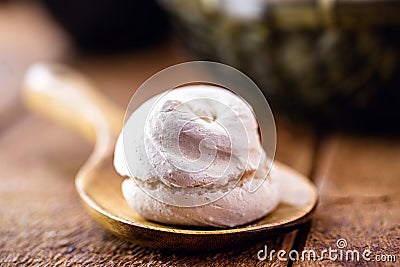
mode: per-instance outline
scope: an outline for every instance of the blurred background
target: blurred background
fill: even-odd
[[[400,0],[375,0],[361,1],[261,0],[242,1],[238,0],[142,0],[138,1],[84,0],[41,0],[33,1],[2,0],[0,4],[0,66],[2,102],[8,102],[16,94],[21,75],[29,64],[37,60],[50,60],[59,61],[75,66],[83,72],[100,71],[94,78],[100,86],[109,90],[127,90],[138,86],[147,77],[164,67],[187,60],[201,59],[218,61],[236,67],[252,78],[263,91],[275,111],[292,119],[310,123],[324,129],[340,128],[361,131],[398,131],[397,122],[400,118],[400,62]],[[113,84],[102,84],[102,74],[113,79]],[[135,80],[121,74],[128,71]],[[140,65],[150,65],[148,70]]]
[[[171,254],[139,247],[114,237],[90,219],[80,204],[74,187],[73,178],[88,157],[92,148],[83,138],[30,112],[22,105],[21,92],[24,75],[29,66],[38,61],[58,62],[70,66],[89,77],[101,93],[122,107],[126,107],[135,90],[149,77],[168,66],[191,60],[208,59],[232,65],[251,77],[262,90],[271,105],[277,123],[277,142],[276,159],[306,175],[318,186],[320,203],[312,222],[312,227],[273,241],[277,250],[303,247],[320,250],[335,245],[338,238],[346,238],[352,248],[369,248],[375,253],[398,253],[400,230],[400,141],[398,137],[400,116],[400,0],[113,0],[0,0],[0,222],[0,263],[29,266],[61,264],[66,266],[87,265],[145,265],[172,266],[186,264],[190,266],[205,265],[207,260],[221,266],[239,264],[246,266],[255,265],[256,253],[264,244],[250,248],[247,252],[222,253],[203,257]]]

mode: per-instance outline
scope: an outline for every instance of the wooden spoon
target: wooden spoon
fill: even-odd
[[[315,209],[318,197],[316,188],[307,178],[286,166],[274,161],[283,185],[281,203],[272,213],[260,220],[248,225],[229,229],[195,228],[160,224],[146,220],[129,207],[122,195],[121,184],[124,178],[119,176],[115,171],[112,163],[115,140],[121,129],[123,118],[123,110],[111,103],[96,91],[94,86],[83,76],[64,66],[52,64],[36,64],[28,70],[25,80],[23,94],[24,102],[31,110],[77,130],[94,143],[94,149],[90,157],[77,174],[75,182],[77,190],[84,206],[90,215],[102,226],[118,236],[141,245],[156,248],[175,250],[218,250],[260,240],[295,229],[309,220],[312,213]]]

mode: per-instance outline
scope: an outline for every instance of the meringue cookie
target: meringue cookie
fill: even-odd
[[[238,179],[246,172],[254,172],[259,165],[262,152],[262,148],[258,134],[258,124],[250,107],[240,98],[226,89],[211,86],[197,85],[173,90],[160,97],[148,115],[144,131],[144,139],[147,156],[151,160],[159,178],[166,184],[184,187],[200,186],[211,183],[225,184],[232,180]]]
[[[254,193],[249,190],[252,179],[264,179],[270,168],[260,141],[257,121],[250,106],[242,99],[228,90],[209,85],[193,85],[171,90],[164,94],[151,98],[134,111],[126,122],[124,128],[132,130],[121,132],[115,148],[114,165],[119,174],[131,178],[124,181],[122,188],[124,197],[133,209],[147,219],[170,224],[203,226],[230,227],[250,222],[262,217],[275,208],[279,201],[279,184],[277,178],[269,177]],[[127,165],[124,148],[130,149],[131,161]],[[200,206],[195,203],[209,203]],[[129,132],[129,137],[124,137]]]
[[[175,225],[198,226],[204,227],[208,226],[222,228],[233,227],[249,223],[261,218],[276,208],[280,201],[279,193],[280,189],[279,182],[277,175],[270,175],[255,192],[249,192],[250,184],[250,180],[246,180],[237,186],[222,198],[206,205],[193,207],[179,207],[166,204],[156,200],[143,191],[133,179],[127,179],[123,182],[122,187],[123,196],[131,207],[138,213],[146,219],[162,223]],[[163,194],[164,192],[158,188],[154,188],[151,194]],[[180,191],[176,196],[185,197],[185,191]],[[211,198],[212,192],[206,192],[205,195]]]

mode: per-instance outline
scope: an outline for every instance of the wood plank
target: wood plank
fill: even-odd
[[[361,254],[366,248],[372,252],[371,259],[377,255],[396,255],[399,262],[400,230],[400,166],[397,162],[400,158],[400,140],[395,138],[356,136],[339,134],[328,137],[323,143],[319,151],[319,158],[316,171],[316,181],[320,190],[320,202],[310,234],[306,242],[305,249],[313,249],[318,253],[327,248],[337,249],[336,243],[339,238],[346,239],[348,246],[344,249],[359,249]],[[341,263],[327,260],[322,263],[327,266],[336,266]],[[311,261],[297,263],[301,266],[313,266],[317,262]],[[368,263],[364,262],[344,262],[349,266],[358,266]],[[375,261],[367,264],[376,265]],[[386,263],[390,266],[395,263]]]
[[[18,264],[28,266],[47,265],[93,265],[146,266],[197,265],[222,266],[229,265],[242,266],[271,264],[285,266],[287,262],[261,262],[257,260],[257,252],[266,245],[271,249],[290,249],[296,236],[296,232],[246,248],[239,248],[226,252],[199,254],[172,253],[144,248],[124,241],[113,236],[94,223],[81,207],[73,185],[73,178],[76,172],[89,155],[90,147],[80,137],[21,111],[18,92],[22,76],[28,65],[37,60],[60,59],[88,75],[98,85],[100,91],[125,107],[136,88],[151,75],[167,66],[181,62],[190,58],[175,44],[169,41],[159,46],[140,51],[128,53],[117,56],[87,56],[78,54],[68,58],[70,44],[63,34],[34,2],[13,2],[0,7],[0,55],[2,60],[0,70],[7,81],[1,85],[0,120],[0,182],[0,265],[5,266]],[[315,141],[313,132],[306,127],[296,125],[282,118],[278,118],[278,144],[276,158],[308,175],[312,169],[313,151]]]
[[[290,166],[306,176],[310,176],[312,173],[315,155],[315,150],[317,139],[317,135],[314,129],[308,125],[297,123],[279,114],[276,116],[277,138],[277,146],[275,159],[284,163]]]
[[[168,41],[161,46],[148,50],[121,54],[115,57],[103,56],[84,56],[70,60],[73,66],[84,73],[92,79],[98,87],[100,91],[107,95],[112,99],[123,106],[127,105],[135,89],[144,81],[156,72],[168,66],[182,62],[186,60],[190,60],[190,56],[186,54],[177,44],[172,41]],[[298,124],[282,116],[278,116],[276,121],[277,125],[277,144],[276,159],[285,163],[299,171],[309,177],[313,166],[314,152],[316,139],[314,131],[308,126]],[[293,246],[293,242],[297,232],[297,231],[288,235],[269,242],[269,248],[290,250]],[[258,244],[251,248],[255,254],[264,244]],[[274,258],[273,264],[282,265],[286,265],[286,262],[279,262]],[[215,254],[214,257],[222,258],[220,254]],[[147,254],[141,250],[141,254]],[[239,252],[235,251],[232,253],[236,254]],[[307,234],[307,230],[302,234]],[[204,264],[206,261],[200,261]]]
[[[201,254],[174,253],[144,248],[127,242],[113,236],[92,221],[82,208],[74,191],[73,180],[74,175],[89,153],[90,147],[79,137],[33,116],[29,116],[11,128],[0,139],[0,172],[2,173],[0,187],[0,215],[2,222],[0,229],[0,263],[12,265],[17,263],[29,266],[40,264],[60,265],[91,264],[95,266],[117,264],[123,266],[166,266],[181,265],[188,266],[195,265],[224,266],[228,265],[241,266],[261,266],[272,262],[258,261],[256,253],[266,245],[271,249],[289,249],[292,245],[295,233],[269,240],[247,248],[240,248],[225,252]],[[303,154],[302,149],[296,152],[296,144],[282,143],[286,147],[292,147],[292,153]],[[294,127],[280,128],[279,133],[285,133]],[[286,263],[277,262],[275,258],[274,264],[285,267]],[[302,136],[298,136],[295,143],[301,143]],[[280,158],[282,152],[277,152]]]

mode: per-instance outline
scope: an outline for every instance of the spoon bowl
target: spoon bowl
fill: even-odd
[[[194,251],[218,250],[267,239],[272,236],[279,235],[297,228],[309,221],[317,203],[318,197],[317,190],[309,179],[281,163],[274,161],[275,170],[281,182],[281,193],[282,197],[279,205],[274,211],[263,218],[250,224],[226,229],[191,227],[161,224],[147,220],[135,212],[130,208],[122,195],[121,186],[124,178],[118,175],[113,167],[113,154],[116,137],[121,129],[123,118],[123,111],[103,97],[87,79],[78,73],[64,66],[44,63],[33,65],[28,71],[25,80],[23,94],[24,101],[27,107],[33,111],[65,125],[69,126],[83,134],[86,138],[94,143],[94,149],[88,160],[79,171],[75,179],[76,189],[87,212],[102,226],[114,234],[129,241],[145,246],[160,249]]]

